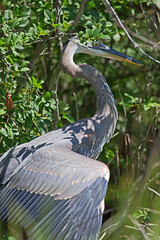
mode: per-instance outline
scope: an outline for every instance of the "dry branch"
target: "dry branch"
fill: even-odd
[[[82,0],[79,10],[77,17],[73,24],[73,30],[71,31],[75,31],[74,30],[78,24],[83,13],[83,10],[85,5],[87,1],[88,0]]]
[[[123,29],[127,36],[134,46],[134,47],[139,49],[143,54],[152,60],[160,64],[160,61],[159,61],[146,53],[146,52],[143,51],[137,42],[136,43],[128,32],[126,28],[120,19],[115,11],[111,5],[108,0],[105,0],[105,2],[107,6],[107,8],[109,12],[113,17],[114,15],[114,20],[115,18],[118,25],[119,26]]]

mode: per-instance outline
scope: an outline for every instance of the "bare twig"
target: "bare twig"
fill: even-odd
[[[128,175],[128,157],[129,159],[128,151],[128,147],[130,143],[130,138],[128,133],[127,132],[127,114],[123,98],[121,94],[121,92],[118,84],[118,89],[119,93],[122,103],[124,115],[125,125],[124,139],[124,143],[125,147],[124,145],[125,150],[126,166],[126,175]]]
[[[147,18],[146,17],[146,13],[143,8],[141,1],[139,0],[139,4],[144,18],[146,22],[147,27],[147,31],[149,29],[148,24]]]
[[[119,155],[119,151],[117,149],[116,154],[117,165],[118,177],[119,182],[120,180],[120,162]]]
[[[109,10],[116,19],[116,22],[117,20],[119,26],[123,29],[129,39],[135,47],[136,48],[137,48],[146,56],[157,63],[159,63],[160,65],[160,61],[159,61],[146,53],[146,52],[143,51],[139,45],[139,44],[134,41],[131,36],[126,29],[124,25],[121,21],[120,19],[111,5],[108,0],[105,0],[106,3]]]
[[[148,212],[152,212],[151,213],[160,215],[160,211],[155,209],[146,208],[144,209]],[[151,225],[153,225],[155,224],[148,223],[149,227]],[[141,207],[139,208],[143,210],[144,208],[145,207]]]
[[[123,109],[125,122],[125,133],[127,129],[127,114],[124,102],[123,98],[121,94],[121,92],[119,86],[120,85],[117,85],[119,94],[120,96],[120,98],[122,102]]]
[[[53,39],[65,36],[70,37],[68,36],[73,36],[73,33],[64,33],[60,32],[58,33],[54,36],[50,36],[49,40],[53,40]],[[27,46],[32,45],[38,43],[40,43],[44,40],[42,39],[38,40],[37,41],[24,44],[23,46]]]
[[[55,99],[56,105],[56,110],[54,112],[54,118],[52,126],[54,130],[55,129],[56,129],[57,124],[59,116],[59,111],[58,98],[57,94],[58,86],[58,78],[61,68],[61,58],[55,69],[54,74],[54,78],[52,84],[52,89],[56,90],[55,91],[55,93],[53,97]],[[61,0],[56,0],[54,1],[53,2],[53,8],[56,8],[57,10],[57,17],[55,21],[55,23],[61,22],[60,21],[60,15],[61,7],[60,9],[61,4]],[[59,29],[57,29],[56,32],[57,36],[58,34],[58,38],[60,49],[60,51],[62,51],[63,45],[61,36],[59,34]]]
[[[58,76],[60,72],[61,68],[61,61],[60,61],[57,66],[54,74],[54,78],[52,88],[53,89],[55,90],[55,93],[53,97],[54,97],[56,104],[56,110],[54,114],[53,129],[56,129],[57,122],[59,117],[59,111],[58,98],[57,94],[58,84]]]
[[[28,78],[28,75],[33,69],[42,51],[46,42],[51,38],[51,35],[46,35],[48,36],[44,36],[43,38],[38,44],[32,58],[31,59],[29,63],[29,66],[30,70],[26,72],[24,72],[24,74],[20,77],[24,79]],[[15,95],[17,91],[18,93],[18,90],[22,88],[25,82],[26,81],[19,81],[19,84],[15,93]]]
[[[35,65],[35,64],[37,61],[39,57],[39,56],[41,53],[46,42],[50,39],[51,35],[46,35],[48,36],[44,36],[41,42],[39,42],[39,44],[37,46],[32,58],[31,59],[29,63],[29,67],[30,67],[29,73],[32,71]]]
[[[153,48],[156,48],[160,50],[160,42],[157,42],[157,43],[143,36],[139,35],[130,29],[127,28],[128,32],[133,36],[142,41],[148,44],[152,45]]]
[[[82,0],[79,10],[78,15],[77,13],[77,17],[73,24],[73,28],[72,33],[78,24],[83,13],[83,10],[85,5],[87,1],[88,0]]]
[[[114,239],[119,239],[119,233],[124,226],[126,226],[127,220],[128,222],[128,217],[132,216],[133,213],[139,204],[144,194],[143,194],[146,189],[148,180],[153,172],[154,170],[153,166],[157,163],[159,164],[160,150],[159,146],[160,142],[160,139],[158,138],[149,157],[148,162],[148,164],[145,171],[143,175],[138,178],[136,182],[134,182],[130,190],[127,194],[125,198],[122,203],[122,205],[119,209],[119,212],[118,212],[107,220],[103,225],[102,227],[102,231],[106,231],[106,237],[113,236],[114,236]],[[113,226],[113,228],[109,229],[110,226]],[[117,225],[117,220],[119,220],[119,222]],[[142,231],[142,228],[138,230]],[[111,238],[106,238],[109,239]]]
[[[148,189],[160,197],[160,193],[159,193],[155,190],[149,187],[148,188]]]
[[[76,109],[77,121],[79,120],[79,114],[77,101],[77,97],[75,92],[73,92],[73,94],[74,96]]]
[[[159,12],[157,10],[156,6],[153,1],[154,0],[151,0],[152,3],[155,10],[155,12],[156,14],[159,27],[158,28],[160,32],[160,19]]]
[[[142,235],[145,240],[150,240],[150,239],[146,233],[144,229],[139,223],[137,220],[132,218],[132,220],[140,231]]]
[[[17,124],[20,128],[21,127],[9,114],[5,113],[6,114],[8,119],[7,120],[6,124],[8,124],[9,119],[10,119],[14,122],[17,127]]]

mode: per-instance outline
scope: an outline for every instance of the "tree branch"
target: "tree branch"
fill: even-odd
[[[83,10],[85,5],[87,1],[88,0],[82,0],[79,10],[77,17],[73,24],[73,28],[72,33],[78,24],[83,13]]]
[[[28,73],[29,73],[33,70],[34,66],[37,61],[37,60],[39,57],[40,53],[41,53],[46,42],[50,39],[51,35],[46,35],[48,36],[44,36],[42,40],[42,41],[39,42],[36,48],[32,58],[31,59],[29,63],[29,67],[30,69]]]
[[[111,12],[112,17],[113,15],[116,20],[118,24],[118,26],[120,26],[124,31],[129,39],[135,47],[136,48],[137,48],[146,56],[152,60],[160,64],[160,61],[159,61],[146,53],[146,52],[143,51],[139,45],[139,44],[134,41],[131,36],[126,29],[124,25],[121,21],[120,19],[111,5],[108,0],[105,0],[105,2],[107,5],[109,12],[110,14]]]
[[[28,74],[32,71],[39,57],[39,56],[41,53],[46,42],[51,38],[51,33],[50,35],[44,36],[42,40],[40,41],[36,47],[36,49],[34,53],[32,58],[31,59],[29,63],[29,66],[30,70],[25,72],[24,73],[21,77],[23,79],[24,79],[28,78]],[[22,88],[25,82],[23,81],[19,81],[19,83],[17,87],[17,89],[15,93],[16,95],[18,91],[20,91],[18,90]]]
[[[160,42],[157,43],[143,36],[139,35],[133,31],[129,29],[128,30],[128,31],[131,35],[140,40],[144,42],[150,44],[148,45],[152,45],[153,48],[156,48],[160,50],[160,45],[159,47],[160,43]]]

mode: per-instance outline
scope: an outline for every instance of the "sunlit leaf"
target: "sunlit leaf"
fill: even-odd
[[[0,109],[0,115],[2,115],[6,113],[6,111],[2,109]]]
[[[6,19],[12,19],[13,17],[13,12],[10,10],[5,10],[4,15]]]
[[[24,67],[19,70],[22,72],[31,70],[27,67]]]
[[[7,132],[5,128],[0,128],[0,135],[2,135],[6,137],[8,136]]]

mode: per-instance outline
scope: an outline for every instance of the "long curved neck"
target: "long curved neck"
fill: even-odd
[[[113,96],[111,91],[103,76],[98,72],[98,70],[91,66],[84,63],[80,65],[76,65],[73,60],[73,57],[75,53],[76,53],[78,48],[75,43],[71,42],[69,42],[67,46],[64,49],[62,55],[62,66],[63,70],[71,76],[75,78],[83,78],[89,81],[90,83],[93,87],[96,93],[98,106],[96,114],[90,119],[95,120],[95,122],[99,124],[98,135],[103,138],[104,136],[104,141],[109,141],[109,140],[112,135],[114,131],[117,119],[117,112]],[[107,133],[104,133],[106,129]],[[107,135],[107,137],[105,136],[103,135]]]

